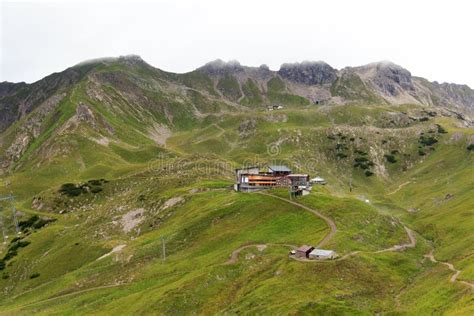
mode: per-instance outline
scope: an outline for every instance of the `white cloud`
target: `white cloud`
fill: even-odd
[[[278,69],[281,63],[308,60],[323,60],[337,68],[359,65],[380,60],[391,60],[409,69],[413,74],[433,80],[464,83],[474,87],[474,76],[470,73],[474,69],[472,32],[474,28],[474,20],[471,16],[474,8],[472,1],[350,1],[291,1],[209,1],[167,1],[142,1],[141,2],[89,1],[69,3],[37,1],[31,2],[1,2],[0,80],[31,82],[84,60],[98,57],[137,54],[156,67],[175,72],[189,71],[213,59],[237,59],[243,64],[252,65],[267,64],[273,69]]]

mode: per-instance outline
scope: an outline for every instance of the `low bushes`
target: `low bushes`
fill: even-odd
[[[384,156],[388,162],[392,163],[396,163],[397,161],[394,155],[390,154],[385,154]]]
[[[43,227],[47,224],[51,222],[53,222],[57,219],[47,218],[41,218],[36,215],[34,215],[28,219],[24,221],[20,221],[19,224],[20,229],[24,232],[25,231],[29,228],[39,229]],[[20,238],[16,237],[12,242],[17,240]]]
[[[422,135],[421,135],[419,139],[419,143],[423,145],[424,146],[431,146],[437,143],[438,141],[437,139],[432,136]]]
[[[68,183],[62,184],[58,191],[58,192],[64,195],[71,197],[76,197],[82,194],[85,194],[90,192],[95,194],[103,191],[102,184],[109,182],[104,179],[93,179],[81,184]]]

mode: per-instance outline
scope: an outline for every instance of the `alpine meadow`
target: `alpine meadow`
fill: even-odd
[[[230,315],[239,314],[262,315],[474,315],[474,91],[466,85],[433,82],[411,74],[409,70],[387,61],[337,69],[322,61],[283,64],[278,71],[265,66],[249,67],[234,61],[216,60],[187,73],[172,73],[154,67],[135,55],[89,60],[32,83],[0,82],[0,200],[3,241],[0,245],[0,315],[73,315],[77,314],[118,315]]]

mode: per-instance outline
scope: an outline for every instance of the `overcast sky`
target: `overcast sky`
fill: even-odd
[[[326,0],[322,1],[307,0],[269,1],[246,0],[232,1],[217,0],[133,2],[127,1],[79,1],[64,3],[57,1],[22,1],[10,2],[1,0],[0,81],[21,81],[32,82],[85,60],[99,57],[137,54],[154,66],[168,71],[183,72],[192,70],[211,60],[219,58],[226,60],[235,59],[246,65],[257,66],[264,63],[277,70],[281,63],[308,60],[324,60],[336,68],[359,65],[382,60],[390,60],[408,69],[415,75],[424,77],[432,81],[463,83],[474,86],[474,1],[435,1]]]

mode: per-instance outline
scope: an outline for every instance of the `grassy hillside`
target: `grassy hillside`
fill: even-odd
[[[333,93],[354,101],[347,105],[310,105],[309,100],[291,93],[285,81],[277,76],[243,80],[227,73],[217,78],[200,71],[180,75],[163,72],[139,61],[122,60],[100,63],[92,67],[71,86],[63,86],[60,95],[50,96],[1,134],[2,168],[0,195],[14,193],[21,233],[16,235],[9,202],[0,202],[7,239],[1,246],[0,313],[5,314],[149,314],[380,314],[472,314],[474,267],[473,258],[473,156],[474,130],[460,117],[413,104],[392,106],[373,95],[364,84],[353,78],[339,78],[333,85]],[[287,190],[272,190],[269,195],[237,193],[231,190],[235,167],[258,164],[286,164],[294,171],[325,177],[327,186],[315,186],[310,195],[289,201]],[[304,244],[316,245],[327,238],[324,248],[335,249],[340,258],[325,262],[296,261],[288,256],[289,249]],[[265,111],[266,103],[285,104],[284,110]],[[324,216],[334,222],[335,230],[324,220]],[[162,251],[166,241],[166,261]]]

